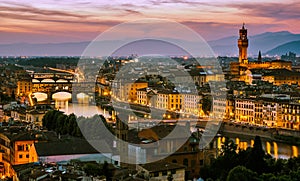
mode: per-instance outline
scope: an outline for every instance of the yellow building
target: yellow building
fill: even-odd
[[[196,115],[200,115],[202,108],[201,101],[202,97],[199,95],[194,94],[190,93],[178,93],[177,91],[159,90],[155,90],[148,88],[145,88],[137,90],[137,103],[145,106],[149,106],[154,107],[160,109],[164,109],[170,111],[180,111],[184,113]]]
[[[116,82],[114,86],[113,84],[112,92],[112,96],[122,101],[126,101],[131,102],[138,103],[138,98],[137,93],[139,89],[147,88],[148,86],[148,82],[139,80],[135,82],[127,82],[121,81],[117,83]]]
[[[161,109],[163,109],[171,111],[180,111],[182,108],[182,100],[181,95],[176,91],[160,90],[157,92],[156,107],[156,108]]]
[[[289,104],[282,104],[282,110],[281,121],[278,122],[277,126],[289,129],[300,130],[300,103],[291,103]]]
[[[287,84],[290,85],[295,84],[300,85],[300,72],[284,69],[278,69],[276,70],[271,70],[267,72],[262,75],[262,80],[267,81],[273,84],[278,86],[283,84]]]
[[[126,89],[128,90],[129,100],[132,100],[130,101],[135,102],[137,99],[137,91],[138,89],[147,88],[148,86],[148,82],[144,81],[137,81],[132,84],[126,85]]]
[[[28,139],[20,140],[22,139],[15,141],[14,140],[11,154],[11,164],[14,165],[30,163],[29,151],[31,146],[33,146],[34,142],[36,141]]]
[[[157,93],[156,107],[159,109],[163,109],[171,111],[180,111],[182,108],[182,99],[181,94],[180,94],[176,91],[163,90],[159,90]]]
[[[2,155],[2,162],[4,167],[4,171],[3,175],[9,177],[13,176],[14,173],[12,169],[12,165],[16,165],[29,163],[32,162],[30,158],[30,149],[36,141],[37,142],[42,136],[43,135],[39,133],[22,130],[17,130],[12,128],[8,128],[8,130],[1,130],[0,137],[0,149],[3,150]]]
[[[16,94],[18,96],[25,96],[29,95],[32,91],[32,82],[30,77],[25,77],[18,79],[17,83]]]
[[[181,94],[177,93],[179,92],[173,91],[169,93],[168,96],[168,110],[175,111],[180,111],[182,108],[182,98]]]

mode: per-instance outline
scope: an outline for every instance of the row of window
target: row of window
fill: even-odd
[[[23,158],[23,154],[19,154],[18,158],[19,156],[19,159],[21,159]],[[26,154],[25,157],[28,158],[29,158],[29,154]]]
[[[241,104],[237,104],[236,107],[239,108],[252,109],[255,107],[253,105]]]
[[[154,172],[154,174],[153,172],[151,176],[154,177],[159,177],[159,174],[160,172]],[[161,175],[163,176],[167,176],[168,175],[168,171],[166,170],[161,172],[163,174]],[[175,174],[176,174],[176,170],[174,169],[170,170],[170,171],[172,175]]]
[[[29,151],[30,145],[26,144],[27,145],[17,145],[17,151]]]

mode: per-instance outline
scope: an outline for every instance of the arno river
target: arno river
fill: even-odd
[[[276,141],[269,139],[262,138],[262,142],[264,150],[275,158],[289,158],[295,156],[299,156],[300,146]],[[73,113],[78,116],[85,116],[89,117],[98,114],[103,114],[106,118],[111,117],[107,111],[95,106],[81,105],[79,107],[69,104],[68,110],[61,110],[68,114]],[[254,144],[254,136],[248,136],[243,134],[243,132],[238,133],[225,133],[217,138],[221,141],[226,136],[233,140],[242,150]],[[138,119],[133,116],[128,116],[129,122],[129,127],[134,127],[139,129],[148,128],[160,122],[160,120],[151,119],[147,118]],[[181,119],[177,123],[184,125],[188,122],[191,126],[191,131],[195,126],[197,120]],[[172,121],[169,123],[172,124]]]

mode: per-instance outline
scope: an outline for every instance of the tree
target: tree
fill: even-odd
[[[253,147],[250,152],[248,159],[246,163],[246,167],[260,174],[266,171],[266,165],[267,165],[265,160],[264,159],[265,153],[262,147],[262,145],[261,140],[259,136],[256,136],[255,138]]]
[[[237,145],[233,142],[235,141],[228,139],[230,138],[225,138],[225,140],[221,147],[221,154],[222,156],[226,155],[226,156],[234,154],[232,155],[236,155]]]
[[[204,98],[203,96],[202,103],[202,108],[205,114],[209,113],[211,111],[212,103],[212,97],[210,96],[205,96]]]
[[[16,98],[14,89],[11,94],[11,98],[14,99]]]
[[[109,170],[109,165],[107,161],[105,161],[102,168],[102,172],[103,172],[105,176],[107,181],[111,181],[112,179],[111,180],[112,174],[112,173],[110,169]]]
[[[239,161],[238,160],[238,155],[236,152],[237,146],[233,141],[228,138],[225,138],[225,140],[223,144],[222,143],[221,153],[219,157],[213,161],[211,165],[206,169],[200,173],[202,178],[207,179],[207,178],[211,178],[215,180],[217,179],[226,180],[228,173],[231,169],[238,165]]]
[[[96,176],[102,175],[101,174],[101,169],[98,164],[92,163],[88,163],[84,165],[83,169],[87,175]]]
[[[241,166],[237,166],[230,170],[230,171],[228,175],[226,180],[229,181],[257,181],[259,180],[256,173],[251,170],[246,168],[247,167]]]
[[[44,116],[42,120],[43,124],[43,126],[47,128],[50,131],[54,131],[58,134],[67,134],[78,137],[82,137],[82,135],[79,126],[78,128],[77,120],[76,116],[73,114],[71,114],[68,116],[61,112],[56,110],[51,110],[53,111],[48,111]]]

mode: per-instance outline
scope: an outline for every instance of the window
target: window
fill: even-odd
[[[21,155],[20,153],[19,158],[22,159],[23,157],[22,153]]]
[[[177,163],[177,161],[178,160],[174,159],[173,158],[172,163]]]
[[[188,166],[188,159],[185,158],[183,161],[183,166],[184,164],[187,168]]]
[[[159,176],[159,172],[154,172],[153,175],[154,177],[158,177]]]
[[[17,147],[17,151],[24,151],[24,145],[18,145]]]
[[[30,147],[30,145],[26,144],[26,149],[24,150],[29,151]]]
[[[167,171],[163,171],[162,174],[164,176],[168,175],[167,174]]]
[[[195,167],[196,163],[196,160],[192,160],[191,163],[191,167]]]
[[[174,168],[172,171],[171,169],[171,174],[176,174],[176,170]]]
[[[26,158],[29,158],[29,154],[26,154]]]
[[[204,162],[203,160],[200,160],[200,164],[201,166],[205,163]]]

